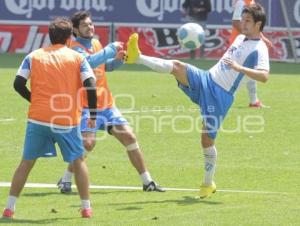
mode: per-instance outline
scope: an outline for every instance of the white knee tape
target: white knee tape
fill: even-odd
[[[130,144],[126,146],[127,151],[132,151],[140,149],[139,148],[139,146],[137,142]]]

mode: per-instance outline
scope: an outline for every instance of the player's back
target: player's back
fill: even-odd
[[[31,103],[29,111],[29,119],[44,122],[52,123],[58,125],[78,125],[80,113],[77,98],[78,94],[78,90],[82,85],[80,74],[80,69],[83,58],[81,55],[70,49],[62,45],[53,45],[53,46],[36,50],[29,55],[31,62],[30,74],[31,78]]]

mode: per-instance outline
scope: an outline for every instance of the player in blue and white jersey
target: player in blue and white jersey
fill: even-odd
[[[263,82],[268,81],[269,71],[269,62],[268,49],[266,45],[260,38],[260,33],[263,29],[266,22],[266,17],[265,12],[262,6],[258,4],[255,4],[244,7],[242,14],[241,27],[242,35],[239,35],[217,64],[207,71],[202,70],[191,65],[175,60],[168,60],[142,55],[138,46],[138,36],[136,33],[130,36],[127,46],[127,54],[124,61],[129,64],[132,63],[142,64],[150,68],[155,71],[163,73],[171,73],[178,82],[178,85],[191,100],[200,106],[201,112],[203,119],[203,131],[201,137],[201,143],[203,148],[204,160],[204,180],[200,188],[199,198],[210,197],[216,190],[216,186],[213,180],[216,166],[217,152],[215,145],[215,139],[219,128],[233,102],[235,94],[243,79],[252,79]]]

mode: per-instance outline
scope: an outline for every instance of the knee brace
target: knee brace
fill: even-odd
[[[132,151],[140,149],[139,148],[139,146],[137,142],[130,144],[126,146],[127,151]]]

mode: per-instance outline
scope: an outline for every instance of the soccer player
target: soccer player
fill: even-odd
[[[255,0],[232,0],[233,11],[232,24],[232,32],[229,41],[229,46],[232,44],[235,39],[241,32],[240,24],[243,7],[251,4],[255,4]],[[247,87],[249,98],[249,107],[255,108],[259,108],[266,107],[266,106],[262,104],[262,103],[257,96],[257,84],[255,80],[251,79],[247,82]],[[270,40],[268,40],[261,32],[260,36],[261,38],[266,44],[269,48],[273,46]]]
[[[71,19],[73,24],[74,34],[76,38],[72,43],[71,48],[85,56],[87,60],[90,64],[94,71],[97,79],[97,94],[98,98],[97,107],[97,124],[96,128],[88,128],[86,125],[89,115],[86,102],[83,103],[84,108],[83,110],[81,124],[81,130],[83,138],[84,146],[87,151],[91,151],[95,147],[96,141],[96,134],[97,130],[104,130],[115,137],[125,148],[132,164],[135,167],[139,174],[142,182],[144,191],[155,191],[162,192],[166,190],[154,182],[149,172],[146,167],[143,156],[136,137],[129,126],[127,121],[122,115],[114,103],[114,100],[108,86],[106,75],[105,71],[111,71],[119,67],[123,64],[124,51],[120,51],[115,59],[111,57],[107,57],[108,51],[104,48],[103,50],[100,43],[97,39],[93,38],[94,34],[94,26],[92,21],[91,14],[87,11],[79,11],[73,15]],[[63,177],[59,180],[58,185],[62,193],[70,193],[73,168],[72,164],[69,164],[68,168],[65,172]]]
[[[263,29],[266,21],[266,16],[263,7],[257,4],[244,7],[242,14],[241,27],[242,35],[238,36],[216,65],[215,65],[207,71],[202,70],[191,65],[175,60],[167,60],[148,56],[141,54],[138,45],[138,36],[136,33],[130,36],[127,46],[127,53],[125,57],[125,62],[130,64],[135,63],[144,65],[155,71],[163,73],[171,73],[178,82],[179,87],[192,101],[200,106],[203,119],[203,129],[201,137],[201,143],[203,148],[204,160],[204,180],[200,188],[199,198],[210,197],[216,190],[216,185],[213,180],[216,167],[217,151],[215,144],[217,132],[221,124],[233,102],[235,94],[242,80],[246,77],[259,81],[264,82],[268,81],[269,71],[269,62],[268,49],[265,43],[260,39],[260,33]]]
[[[18,70],[14,83],[15,90],[24,98],[30,102],[24,148],[22,159],[14,174],[6,207],[3,213],[3,218],[13,218],[16,201],[20,194],[25,184],[29,174],[35,163],[39,157],[49,157],[56,156],[55,143],[57,143],[60,148],[64,161],[72,163],[74,167],[75,179],[81,201],[81,217],[88,218],[92,216],[92,212],[89,197],[89,189],[88,170],[83,158],[83,154],[84,150],[82,140],[78,131],[78,126],[80,122],[81,108],[77,96],[83,85],[88,91],[88,106],[91,112],[90,117],[87,121],[90,127],[95,127],[96,123],[95,119],[96,117],[95,111],[91,110],[96,108],[97,99],[95,87],[95,76],[90,66],[84,57],[65,46],[72,36],[72,24],[70,20],[58,17],[49,24],[49,35],[52,45],[48,47],[39,49],[32,52],[26,56]],[[30,79],[30,90],[26,87],[27,79]],[[111,49],[116,49],[112,45]]]

